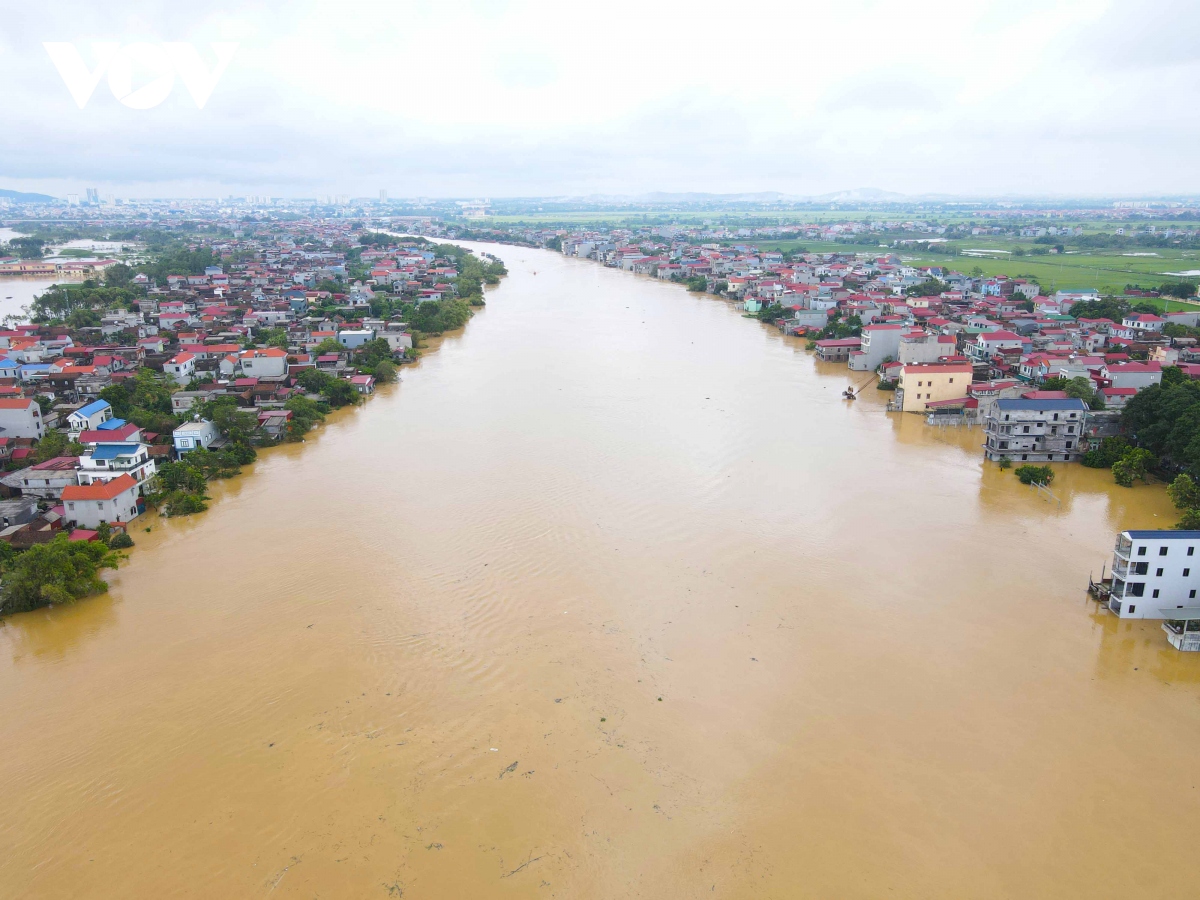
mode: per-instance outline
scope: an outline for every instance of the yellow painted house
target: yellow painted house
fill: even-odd
[[[929,403],[968,398],[968,389],[972,381],[973,366],[968,363],[923,363],[904,365],[900,376],[894,404],[906,412],[926,412]]]

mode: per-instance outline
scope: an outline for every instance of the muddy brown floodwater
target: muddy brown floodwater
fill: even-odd
[[[305,445],[267,451],[245,476],[217,487],[212,511],[189,520],[138,522],[137,548],[104,597],[6,620],[0,631],[0,894],[5,897],[588,898],[1156,898],[1196,896],[1191,864],[1200,817],[1200,656],[1171,651],[1156,623],[1123,623],[1097,613],[1083,591],[1122,528],[1168,526],[1175,518],[1161,488],[1118,489],[1106,473],[1058,466],[1059,508],[982,461],[979,431],[930,430],[916,417],[885,414],[877,391],[843,402],[847,369],[817,364],[799,343],[744,318],[725,302],[543,251],[492,246],[512,271],[478,316],[363,408],[338,415]]]

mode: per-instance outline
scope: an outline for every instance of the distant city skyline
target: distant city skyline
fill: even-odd
[[[317,3],[265,3],[249,8],[141,3],[103,7],[67,1],[11,16],[0,36],[0,78],[6,86],[6,127],[0,135],[0,187],[64,196],[91,188],[124,197],[317,196],[498,198],[642,194],[650,191],[733,193],[771,191],[808,196],[872,187],[907,195],[1135,198],[1200,194],[1200,177],[1184,152],[1200,135],[1187,101],[1200,87],[1200,49],[1194,41],[1200,10],[1176,0],[951,3],[929,0],[900,4],[742,3],[736,10],[692,4],[609,3],[604,15],[567,5],[527,2],[414,3],[388,7],[352,0],[333,11]],[[180,84],[155,108],[130,109],[100,80],[85,109],[79,109],[42,44],[71,41],[86,66],[96,66],[92,43],[189,42],[214,66],[213,43],[236,42],[239,48],[201,110]],[[153,82],[162,72],[134,71],[133,88]]]

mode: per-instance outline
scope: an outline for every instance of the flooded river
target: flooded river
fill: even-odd
[[[541,251],[491,246],[512,271],[476,318],[363,408],[339,414],[307,444],[266,451],[247,475],[216,488],[212,512],[186,520],[139,522],[138,546],[105,597],[7,620],[0,628],[0,895],[5,897],[830,898],[1193,897],[1190,866],[1199,819],[1200,656],[1174,653],[1156,625],[1098,616],[1083,590],[1122,528],[1169,526],[1175,518],[1161,488],[1117,489],[1106,472],[1057,467],[1059,507],[982,461],[979,431],[930,430],[916,417],[883,414],[884,396],[869,388],[856,404],[840,399],[848,374],[714,298]]]
[[[66,274],[50,277],[44,277],[0,274],[0,318],[11,315],[20,316],[36,297],[57,283],[74,283],[83,281],[83,276]],[[4,243],[22,234],[10,228],[0,227],[0,243]],[[94,242],[74,242],[88,245]]]

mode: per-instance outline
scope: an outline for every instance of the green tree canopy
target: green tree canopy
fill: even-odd
[[[93,541],[70,541],[65,533],[60,533],[51,542],[35,545],[9,561],[2,579],[3,610],[10,613],[30,610],[53,603],[67,603],[91,594],[104,592],[108,585],[97,575],[100,569],[117,567],[123,557],[102,543]]]
[[[355,388],[347,381],[339,378],[329,373],[314,368],[303,371],[298,379],[299,384],[308,391],[322,395],[331,407],[335,408],[348,405],[354,405],[360,402],[360,396]]]
[[[1121,418],[1122,431],[1155,457],[1182,468],[1194,476],[1200,475],[1200,383],[1190,380],[1152,385],[1140,391],[1128,401]]]

